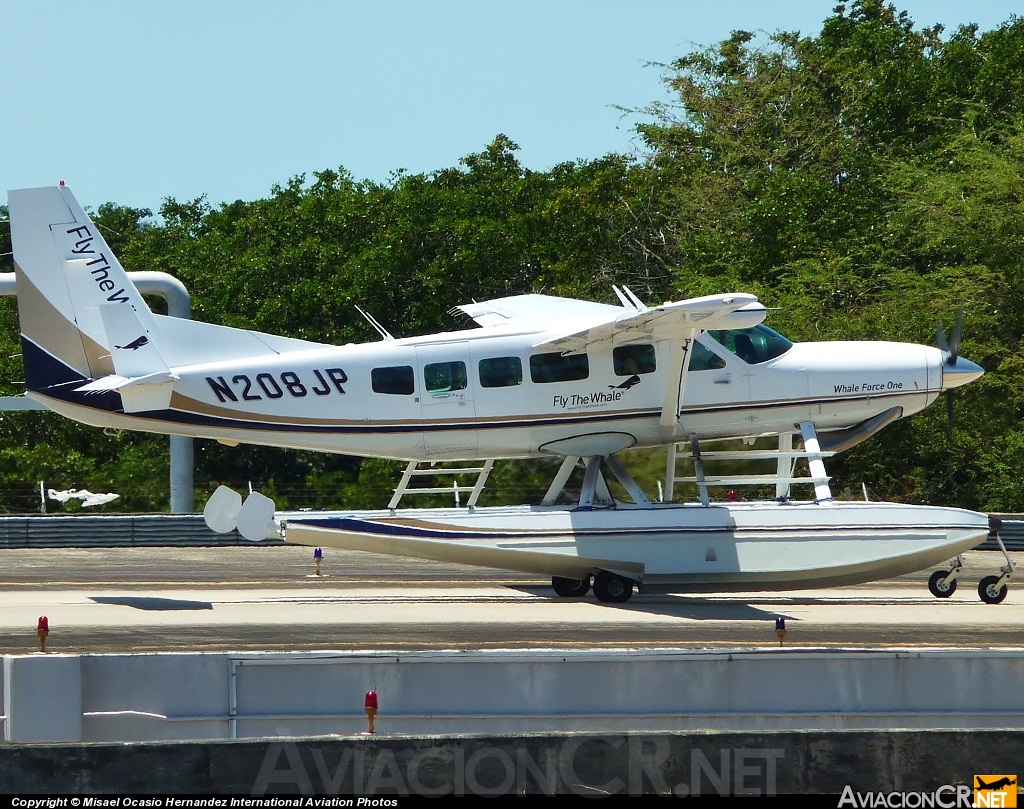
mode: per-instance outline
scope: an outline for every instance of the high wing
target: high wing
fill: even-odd
[[[744,328],[756,325],[765,319],[766,310],[754,295],[737,293],[733,294],[708,296],[669,303],[642,310],[611,306],[615,315],[593,325],[570,327],[563,331],[545,335],[543,339],[533,345],[534,348],[548,347],[568,353],[585,350],[597,344],[643,341],[656,342],[666,340],[683,341],[692,339],[701,331],[711,328]]]
[[[709,296],[668,303],[649,308],[639,304],[618,306],[538,294],[521,295],[456,306],[484,328],[511,328],[543,332],[543,336],[533,347],[549,347],[568,353],[582,351],[597,344],[639,341],[688,340],[707,328],[741,328],[753,326],[763,321],[767,311],[754,295],[737,293]],[[564,326],[556,332],[550,327],[556,323]]]
[[[660,422],[666,437],[674,434],[685,387],[686,371],[692,341],[701,331],[711,328],[719,329],[748,328],[761,323],[767,311],[754,295],[740,293],[706,296],[646,308],[628,289],[614,289],[623,305],[616,306],[536,294],[515,296],[456,307],[485,328],[511,328],[541,332],[533,348],[547,348],[568,354],[586,351],[596,345],[635,342],[672,342],[671,357]],[[560,330],[552,330],[552,323],[565,324]]]
[[[595,321],[604,321],[623,313],[623,307],[592,302],[539,294],[526,294],[461,305],[454,308],[470,316],[480,326],[486,328],[512,327],[526,329],[547,330],[553,322],[569,320],[591,319]]]

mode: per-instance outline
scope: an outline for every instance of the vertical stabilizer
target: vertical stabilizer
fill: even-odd
[[[101,306],[130,307],[132,320],[151,334],[154,329],[154,317],[94,224],[66,186],[9,191],[9,206],[20,322],[25,349],[26,381],[30,390],[40,390],[69,380],[53,376],[62,365],[83,377],[98,378],[115,373]],[[114,317],[118,323],[130,319]]]

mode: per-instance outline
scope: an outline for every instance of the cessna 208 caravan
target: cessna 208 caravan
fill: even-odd
[[[944,597],[954,591],[964,552],[988,535],[987,517],[958,509],[833,501],[821,459],[868,438],[891,421],[923,410],[941,394],[978,378],[984,371],[952,349],[888,342],[793,343],[763,324],[766,308],[748,293],[715,295],[648,307],[627,289],[615,288],[619,306],[540,295],[514,296],[457,307],[480,327],[396,340],[374,321],[383,338],[375,343],[337,346],[155,315],[148,307],[74,195],[62,185],[8,192],[28,395],[69,418],[95,426],[407,460],[403,491],[418,462],[487,461],[554,455],[565,460],[541,505],[475,509],[483,475],[473,490],[468,509],[397,509],[397,499],[384,511],[301,517],[287,521],[284,533],[289,542],[360,549],[550,574],[559,595],[594,593],[602,601],[625,601],[634,592],[786,589],[868,581],[956,558],[949,568],[933,575],[931,592]],[[776,501],[711,503],[700,448],[702,440],[779,436]],[[701,504],[651,503],[616,455],[629,447],[675,446],[684,441],[692,450]],[[246,501],[222,486],[206,508],[211,526],[261,539],[272,525],[273,503],[255,493]],[[795,459],[808,459],[816,499],[801,504],[788,498]],[[578,501],[571,509],[555,503],[576,466],[585,469]],[[1001,576],[987,578],[984,600],[1002,601],[1013,566],[1008,557]],[[612,471],[634,502],[617,504],[609,495],[602,468]]]

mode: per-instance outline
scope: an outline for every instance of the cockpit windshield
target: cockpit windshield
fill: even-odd
[[[706,333],[746,363],[751,364],[763,363],[780,356],[790,349],[793,345],[789,340],[765,325],[760,324],[750,328],[726,330],[710,330]]]

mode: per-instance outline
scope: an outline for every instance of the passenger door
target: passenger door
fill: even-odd
[[[468,342],[454,342],[417,347],[417,388],[420,392],[420,410],[423,421],[425,450],[427,455],[451,457],[473,457],[478,449]]]

